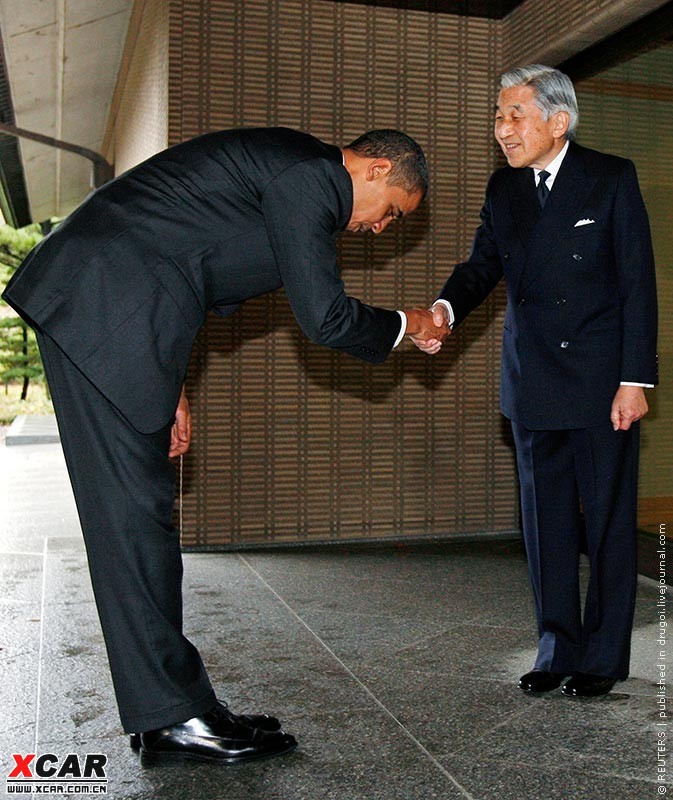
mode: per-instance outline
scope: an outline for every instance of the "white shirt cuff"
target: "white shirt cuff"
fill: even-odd
[[[632,386],[644,388],[654,388],[654,384],[648,384],[632,382],[622,381],[619,385],[626,386]]]
[[[438,299],[433,303],[433,307],[439,304],[443,305],[447,309],[448,315],[448,320],[449,328],[453,328],[455,321],[455,315],[452,308],[451,304],[447,301],[443,299]]]
[[[393,349],[397,347],[403,339],[405,335],[407,326],[407,319],[406,314],[402,311],[398,309],[398,313],[401,318],[401,329],[399,334],[393,346]]]

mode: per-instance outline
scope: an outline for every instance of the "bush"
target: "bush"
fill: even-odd
[[[44,381],[44,374],[41,360],[34,333],[27,324],[2,302],[0,321],[0,382],[5,384],[17,382],[22,382],[21,400],[26,400],[30,381]],[[30,251],[43,237],[42,226],[34,224],[20,229],[15,229],[7,225],[0,225],[0,285],[2,289]]]

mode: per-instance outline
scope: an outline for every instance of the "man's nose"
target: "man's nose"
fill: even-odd
[[[511,125],[509,122],[503,121],[496,126],[496,131],[495,131],[497,139],[503,139],[510,135],[512,131],[511,129]]]

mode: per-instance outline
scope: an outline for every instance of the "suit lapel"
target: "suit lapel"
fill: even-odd
[[[534,174],[531,168],[511,170],[512,179],[508,185],[509,199],[509,205],[522,246],[526,248],[540,216],[541,211],[535,190]]]
[[[538,216],[527,243],[527,260],[520,286],[521,292],[533,282],[547,266],[549,253],[554,250],[556,241],[572,230],[575,223],[581,216],[581,212],[596,182],[596,178],[588,175],[585,169],[581,148],[577,145],[571,144],[558,173],[544,208]]]
[[[540,209],[537,199],[532,168],[518,169],[507,168],[503,191],[495,193],[493,197],[493,217],[498,220],[498,227],[503,240],[507,242],[507,264],[506,273],[508,285],[514,286],[519,284],[526,260],[527,244],[534,230],[540,215]]]

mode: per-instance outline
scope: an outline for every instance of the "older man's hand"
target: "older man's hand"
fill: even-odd
[[[628,430],[632,424],[646,415],[648,411],[648,406],[643,387],[624,385],[619,387],[612,404],[611,415],[611,420],[614,430]]]
[[[424,313],[431,314],[433,327],[438,330],[447,331],[442,337],[436,335],[428,337],[416,335],[407,328],[407,332],[414,343],[418,348],[427,354],[436,354],[441,348],[443,342],[447,335],[451,333],[448,323],[448,312],[446,308],[443,304],[437,304],[431,310]]]

